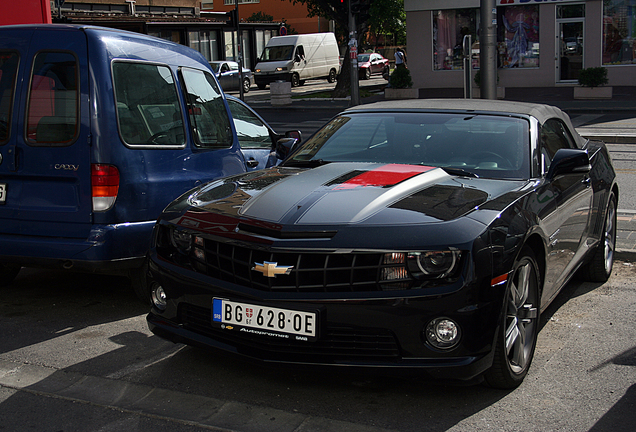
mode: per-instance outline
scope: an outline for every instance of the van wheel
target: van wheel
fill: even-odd
[[[333,83],[336,81],[336,77],[337,75],[335,69],[331,69],[328,76],[328,81],[329,83]]]
[[[21,268],[21,264],[4,263],[0,263],[0,287],[9,285],[17,276]]]
[[[243,89],[244,93],[248,93],[250,89],[251,85],[250,81],[247,77],[243,82]]]
[[[294,87],[298,87],[300,84],[300,79],[298,74],[296,73],[294,73],[291,78],[291,86]]]
[[[264,90],[266,88],[266,84],[257,84],[258,89],[260,90]]]
[[[140,268],[134,269],[130,271],[129,276],[131,282],[131,286],[135,294],[142,303],[149,305],[151,304],[151,297],[150,286],[147,275],[148,270],[148,266],[145,260],[144,263]]]

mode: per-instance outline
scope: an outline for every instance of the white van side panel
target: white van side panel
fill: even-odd
[[[294,61],[268,62],[257,63],[255,69],[259,69],[264,73],[269,75],[278,67],[285,68],[288,74],[298,73],[301,80],[323,78],[327,78],[331,70],[335,70],[338,74],[340,69],[339,54],[339,50],[334,33],[318,33],[314,34],[293,35],[272,37],[269,41],[266,47],[286,45],[294,45],[294,52],[297,52],[298,46],[302,45],[306,57],[299,62]],[[259,76],[259,71],[254,74]]]

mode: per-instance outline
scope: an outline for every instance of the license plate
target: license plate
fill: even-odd
[[[212,322],[219,324],[224,328],[258,335],[305,341],[317,339],[317,321],[315,312],[301,311],[235,302],[226,299],[214,298]]]
[[[5,204],[6,200],[6,191],[7,189],[6,184],[2,183],[0,183],[0,204]]]

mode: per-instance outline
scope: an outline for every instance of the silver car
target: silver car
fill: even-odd
[[[240,83],[238,63],[231,61],[211,61],[210,64],[214,72],[219,83],[224,91],[240,90],[239,83]],[[243,93],[249,92],[250,88],[254,81],[251,70],[244,68],[242,70]]]

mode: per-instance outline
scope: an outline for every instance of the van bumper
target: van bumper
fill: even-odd
[[[291,73],[279,73],[277,74],[259,74],[254,76],[255,83],[258,87],[258,85],[267,85],[273,82],[277,81],[281,81],[290,82],[291,80]]]
[[[125,273],[129,270],[140,267],[144,259],[149,246],[155,221],[146,221],[142,222],[104,225],[93,225],[88,237],[84,239],[4,234],[0,234],[0,262],[7,263],[18,263],[26,267],[33,267],[69,269],[99,273]]]

